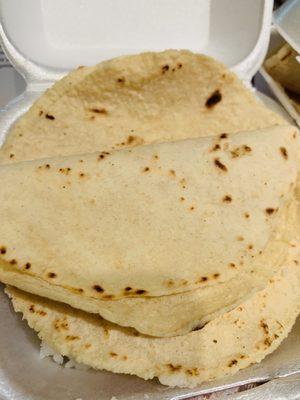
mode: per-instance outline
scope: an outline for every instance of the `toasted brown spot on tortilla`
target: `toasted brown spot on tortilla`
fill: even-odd
[[[168,280],[167,282],[167,286],[171,287],[174,286],[174,281],[172,280]]]
[[[47,113],[45,116],[47,119],[51,120],[55,120],[55,117],[52,115]]]
[[[12,265],[14,265],[18,262],[14,259],[13,259],[9,261],[11,262],[9,263]]]
[[[5,246],[2,246],[0,249],[0,253],[2,254],[6,254],[7,250]]]
[[[143,171],[145,172],[149,172],[150,170],[150,168],[149,167],[145,167]]]
[[[220,275],[220,273],[215,273],[214,275],[213,273],[213,278],[215,278],[215,279],[219,277]]]
[[[266,208],[266,210],[265,210],[268,215],[272,215],[275,211],[276,213],[276,209],[269,207],[271,208]]]
[[[47,314],[45,311],[41,310],[39,310],[38,313],[40,316],[46,316]]]
[[[186,373],[192,376],[198,376],[199,374],[198,369],[196,368],[190,368],[186,370]]]
[[[247,220],[250,216],[251,215],[247,212],[246,213],[245,211],[244,216]]]
[[[193,206],[191,206],[190,209],[192,211],[196,208]]]
[[[224,133],[220,134],[219,138],[221,139],[225,139],[228,138],[228,134],[227,133]]]
[[[211,108],[215,106],[215,105],[221,101],[222,97],[222,96],[219,90],[215,90],[209,97],[206,101],[206,103],[205,104],[207,108]]]
[[[91,344],[90,343],[86,343],[85,346],[86,350],[87,349],[91,347]]]
[[[148,291],[141,289],[139,289],[135,291],[135,294],[142,295],[142,294],[146,294],[147,292]]]
[[[288,158],[288,153],[286,148],[284,147],[280,147],[280,151],[282,156],[283,156],[283,158],[287,160]]]
[[[179,69],[181,69],[183,65],[181,64],[183,63],[177,63],[178,70]]]
[[[261,326],[265,333],[266,334],[268,335],[269,333],[269,328],[267,324],[264,320],[261,320],[260,322],[260,326]]]
[[[57,277],[57,274],[52,272],[49,272],[48,275],[49,278],[53,278]]]
[[[174,177],[176,176],[176,172],[172,169],[170,170],[169,171],[170,175]]]
[[[118,354],[114,352],[111,352],[109,353],[111,357],[117,357],[118,355]]]
[[[31,268],[31,265],[28,261],[25,265],[25,269],[27,269],[27,270]]]
[[[156,160],[160,159],[159,158],[159,156],[157,155],[153,155],[153,158]]]
[[[127,139],[127,144],[130,144],[136,140],[136,136],[130,135],[129,135]]]
[[[235,359],[231,360],[228,364],[228,367],[233,367],[231,366],[237,365],[238,361]]]
[[[210,151],[210,152],[214,152],[221,149],[221,146],[219,144],[215,144],[211,150]]]
[[[84,177],[86,175],[82,172],[80,172],[79,175],[79,177]]]
[[[252,250],[253,249],[253,245],[251,244],[249,244],[248,247],[249,250]]]
[[[114,295],[109,294],[111,295],[108,294],[106,295],[104,295],[103,298],[104,299],[110,300],[114,298]]]
[[[267,347],[270,347],[272,343],[272,342],[270,338],[265,338],[264,343]]]
[[[72,341],[80,339],[80,337],[79,336],[71,335],[67,335],[66,338],[67,341]]]
[[[237,266],[233,263],[229,263],[229,267],[234,268]]]
[[[244,237],[239,235],[238,237],[237,235],[237,240],[240,241],[244,241]]]
[[[30,305],[29,310],[30,312],[34,313],[35,312],[35,308],[34,305]]]
[[[252,150],[250,146],[246,145],[244,145],[243,148],[246,152],[251,152]]]
[[[10,153],[9,157],[12,158],[14,158],[15,154],[11,153]]]
[[[125,362],[128,358],[125,354],[122,358]]]
[[[204,276],[205,277],[201,277],[201,281],[204,282],[208,280],[208,277]]]
[[[43,115],[43,111],[41,109],[39,112],[39,116],[42,116]]]
[[[119,83],[125,83],[125,78],[121,78],[123,77],[117,79],[118,84]]]
[[[167,365],[167,366],[170,370],[171,371],[173,372],[180,371],[182,367],[181,365],[175,365],[171,363],[165,365]]]
[[[217,340],[215,339],[213,339],[213,343],[217,343]]]
[[[295,131],[293,134],[293,139],[296,139],[297,133]]]
[[[232,201],[232,197],[229,195],[225,195],[223,198],[223,202],[231,203],[230,202]]]
[[[180,197],[180,201],[185,201],[185,198],[184,197]]]
[[[94,284],[93,289],[99,293],[103,293],[104,291],[104,289],[99,285],[95,285]]]
[[[167,65],[162,66],[162,68],[161,69],[163,74],[168,71],[170,67],[168,66],[170,65],[165,64]]]
[[[228,168],[227,170],[226,164],[225,166],[217,157],[215,160],[214,158],[214,163],[216,166],[217,167],[222,170],[222,171],[227,172]]]
[[[293,260],[296,265],[299,265],[299,262],[297,260]]]
[[[128,286],[129,287],[127,287],[123,290],[126,292],[132,291],[132,288]]]
[[[96,113],[100,114],[104,114],[104,115],[108,114],[107,110],[104,108],[98,108],[100,109],[96,108],[92,108],[91,110],[90,108],[90,111]]]

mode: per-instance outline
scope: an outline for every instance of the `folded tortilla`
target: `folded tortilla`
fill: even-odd
[[[92,314],[80,312],[60,303],[56,303],[12,288],[6,290],[11,299],[16,312],[21,312],[31,328],[37,331],[39,337],[56,351],[77,361],[98,369],[104,369],[118,373],[134,374],[145,379],[157,377],[161,383],[170,386],[193,387],[205,381],[232,374],[243,368],[260,361],[268,354],[275,350],[290,331],[299,312],[299,295],[300,273],[299,243],[292,245],[289,259],[276,275],[270,280],[265,288],[231,311],[216,318],[202,329],[183,336],[168,338],[155,338],[139,335],[136,331],[114,325]]]
[[[292,202],[297,175],[298,135],[294,127],[279,127],[259,131],[151,145],[119,151],[34,161],[2,166],[0,172],[2,187],[0,194],[1,244],[0,280],[30,292],[62,301],[90,312],[98,303],[100,314],[113,321],[133,326],[148,334],[167,335],[184,332],[197,324],[205,314],[199,312],[172,325],[173,321],[159,333],[159,303],[152,317],[158,324],[152,330],[138,325],[138,312],[129,319],[128,313],[120,317],[127,303],[104,306],[105,301],[134,297],[150,298],[206,288],[234,287],[240,281],[233,279],[241,274],[251,276],[251,271],[259,271],[259,259],[276,240],[283,240],[284,225],[282,217]],[[275,250],[267,263],[260,268],[277,268],[283,253]],[[212,297],[193,293],[191,298],[209,303],[217,292],[211,288]],[[236,296],[225,305],[232,304],[247,294],[237,290]],[[223,307],[221,299],[216,307],[207,310],[206,315]],[[167,311],[167,300],[163,299],[160,305]],[[250,293],[256,286],[250,281]],[[176,298],[173,306],[182,300]]]
[[[264,106],[240,80],[222,64],[205,55],[197,55],[187,51],[168,50],[160,53],[148,53],[117,58],[92,67],[83,67],[71,73],[48,90],[40,97],[27,113],[17,121],[7,138],[0,153],[0,164],[61,155],[81,154],[99,150],[106,151],[139,145],[145,143],[169,141],[209,135],[259,129],[274,125],[287,123],[282,118]]]

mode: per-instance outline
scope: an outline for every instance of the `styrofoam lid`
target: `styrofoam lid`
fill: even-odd
[[[14,0],[0,0],[3,30],[11,44],[25,57],[36,64],[52,68],[69,69],[82,65],[91,65],[114,56],[150,50],[158,51],[168,48],[185,48],[211,55],[224,62],[247,80],[258,70],[267,48],[272,8],[272,0],[99,0],[28,0],[24,1]]]

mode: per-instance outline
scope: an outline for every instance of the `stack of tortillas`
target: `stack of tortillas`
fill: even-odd
[[[48,90],[14,126],[0,151],[0,280],[10,286],[6,289],[17,312],[21,312],[28,323],[48,345],[61,354],[98,369],[137,375],[145,379],[156,377],[165,385],[191,386],[232,373],[262,359],[276,348],[291,330],[299,311],[300,301],[299,212],[296,192],[299,158],[299,136],[297,130],[267,108],[224,66],[208,57],[184,51],[168,51],[120,58],[94,66],[79,68]]]

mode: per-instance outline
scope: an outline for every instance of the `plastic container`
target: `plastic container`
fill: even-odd
[[[273,0],[131,0],[51,0],[0,0],[1,23],[0,28],[1,45],[13,66],[26,79],[26,90],[6,106],[0,113],[0,145],[13,123],[29,108],[32,103],[46,88],[72,68],[81,65],[90,65],[117,55],[169,48],[186,48],[211,55],[223,61],[248,84],[261,65],[267,50],[270,30]],[[253,382],[259,382],[297,372],[300,352],[293,351],[296,340],[294,335],[274,354],[262,363],[242,371],[233,377],[203,385],[196,390],[165,388],[154,380],[146,382],[138,378],[101,371],[80,371],[63,368],[48,359],[40,360],[37,333],[25,328],[19,317],[11,309],[4,293],[0,289],[0,398],[4,400],[16,399],[21,400],[110,400],[114,397],[120,400],[162,400],[181,399],[239,386]]]
[[[276,53],[286,42],[297,51],[296,52],[300,55],[300,0],[289,0],[275,12],[273,20],[273,28],[271,34],[271,39],[267,53],[267,57],[269,57]],[[260,72],[274,94],[300,128],[300,114],[294,106],[291,100],[281,85],[275,80],[272,77],[262,65]],[[300,75],[299,80],[300,82]]]

